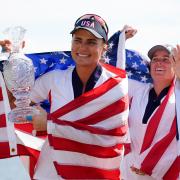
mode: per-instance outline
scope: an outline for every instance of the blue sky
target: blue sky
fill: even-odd
[[[78,17],[86,13],[95,13],[101,15],[107,22],[110,31],[109,35],[111,35],[126,24],[130,25],[137,28],[138,32],[135,37],[127,41],[126,46],[128,48],[137,50],[144,54],[146,54],[149,48],[156,44],[163,44],[167,43],[173,45],[180,44],[180,0],[153,0],[149,1],[143,0],[109,0],[54,0],[0,0],[1,7],[0,14],[0,32],[2,32],[6,27],[20,25],[27,29],[27,32],[25,36],[26,46],[24,50],[26,53],[31,52],[38,52],[62,50],[70,50],[71,42],[71,35],[68,33],[72,30],[74,23]],[[3,37],[2,33],[0,33],[0,39],[4,38]]]

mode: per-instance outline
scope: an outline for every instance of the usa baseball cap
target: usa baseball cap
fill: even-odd
[[[105,42],[107,42],[108,38],[108,27],[104,19],[103,19],[99,16],[95,14],[86,14],[77,19],[75,23],[74,28],[71,32],[72,35],[76,30],[80,29],[84,29],[87,30],[92,33],[95,37],[99,38],[104,39]]]
[[[152,59],[156,51],[163,50],[167,52],[169,55],[171,52],[172,46],[170,45],[156,45],[152,47],[148,52],[148,56],[151,60]]]

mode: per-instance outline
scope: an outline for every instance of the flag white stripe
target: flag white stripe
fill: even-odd
[[[40,151],[42,147],[43,143],[44,145],[45,140],[34,136],[28,134],[17,130],[15,130],[16,133],[18,138],[19,138],[18,144],[23,144],[27,147],[29,147],[36,150]]]
[[[0,101],[0,115],[4,114],[4,110],[5,112],[4,107],[3,101]],[[1,88],[1,87],[0,86],[0,88]]]
[[[164,174],[166,174],[166,173],[173,163],[177,157],[177,150],[176,137],[175,137],[164,153],[160,160],[158,162],[154,169],[153,168],[152,175],[155,177],[159,177],[160,179],[163,178]],[[164,166],[164,162],[166,162],[166,165],[167,166]],[[164,160],[166,159],[166,161]]]
[[[123,112],[118,114],[106,119],[106,120],[100,122],[95,124],[96,125],[89,125],[93,127],[102,128],[108,130],[116,128],[120,126],[126,125],[127,123],[127,119],[123,117],[128,117],[128,113],[129,111],[128,109],[124,111]]]
[[[66,126],[56,125],[56,127],[53,133],[56,137],[59,137],[68,139],[83,143],[88,144],[92,144],[101,146],[106,147],[113,146],[117,144],[118,143],[124,143],[127,139],[127,135],[119,137],[119,136],[102,135],[98,134],[93,134],[85,130],[79,130],[69,126]]]
[[[0,129],[0,142],[3,142],[8,141],[7,128],[5,127],[1,128]]]
[[[121,33],[119,37],[118,46],[117,54],[117,58],[116,67],[123,69],[125,69],[126,65],[126,61],[125,46],[125,40],[126,42],[125,35],[125,29],[126,31],[125,27],[124,29]]]
[[[75,152],[63,151],[54,150],[53,153],[53,160],[58,162],[59,164],[66,165],[74,165],[78,166],[78,165],[82,166],[86,166],[98,168],[105,169],[112,169],[119,168],[120,164],[120,160],[121,160],[120,156],[113,158],[98,158],[84,154]]]

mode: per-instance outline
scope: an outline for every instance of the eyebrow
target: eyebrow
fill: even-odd
[[[93,41],[95,42],[99,41],[95,38],[90,38],[85,40],[89,41]],[[77,36],[75,37],[73,38],[75,39],[82,40],[82,38]]]
[[[155,55],[154,57],[153,55],[153,59],[155,57],[169,57],[169,55],[165,55],[161,56]]]

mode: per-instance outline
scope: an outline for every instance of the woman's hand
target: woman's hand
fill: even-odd
[[[0,46],[2,47],[2,51],[5,52],[11,52],[12,48],[12,44],[10,40],[2,40],[4,41],[0,41]],[[26,47],[25,46],[25,41],[23,41],[22,44],[22,48]]]
[[[133,37],[137,32],[138,31],[130,26],[126,25],[125,25],[123,29],[120,31],[125,31],[126,40]]]
[[[33,116],[32,118],[32,122],[34,130],[39,131],[46,131],[47,129],[47,113],[43,108],[39,106],[34,106],[39,110],[39,114]]]
[[[178,79],[179,78],[180,80],[180,45],[177,45],[176,48],[175,47],[172,51],[172,55],[171,62],[175,73]]]
[[[10,46],[12,45],[10,41],[8,40],[2,40],[4,41],[0,41],[0,46],[2,47],[2,51],[5,52],[10,52],[12,47]]]

